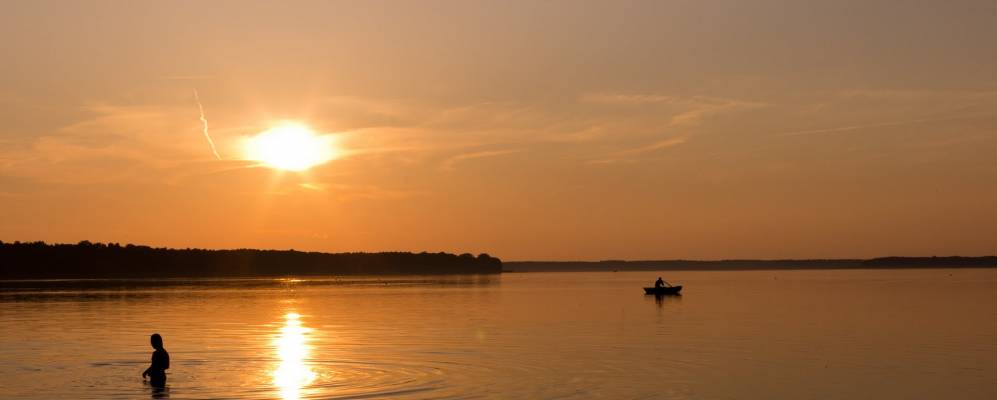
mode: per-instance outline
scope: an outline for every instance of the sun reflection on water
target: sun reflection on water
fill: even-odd
[[[298,399],[302,388],[314,380],[315,374],[306,363],[311,346],[308,345],[308,333],[312,330],[301,325],[300,314],[290,312],[285,315],[286,321],[274,343],[280,362],[279,366],[273,373],[273,384],[280,389],[282,398],[286,400]]]

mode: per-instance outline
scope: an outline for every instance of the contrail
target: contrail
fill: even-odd
[[[214,143],[208,132],[208,122],[205,117],[204,110],[199,98],[198,91],[194,88],[193,93],[199,109],[200,115],[200,120],[202,124],[203,129],[202,129],[204,137],[205,137],[216,159],[221,160],[219,153],[217,151]]]

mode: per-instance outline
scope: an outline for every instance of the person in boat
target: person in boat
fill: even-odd
[[[666,282],[660,277],[658,277],[658,278],[654,285],[655,289],[658,289],[666,286]]]
[[[150,377],[150,384],[154,387],[161,388],[165,387],[166,379],[165,369],[169,369],[169,355],[163,345],[163,339],[157,332],[151,335],[150,341],[152,346],[155,350],[152,355],[151,364],[142,374],[143,378]]]

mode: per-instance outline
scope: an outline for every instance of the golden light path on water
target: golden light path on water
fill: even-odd
[[[303,326],[300,320],[300,314],[290,312],[285,315],[285,325],[281,327],[279,336],[273,341],[281,363],[273,373],[273,384],[280,389],[282,399],[291,400],[299,399],[301,389],[312,382],[316,375],[306,363],[309,354],[308,333],[312,330]]]

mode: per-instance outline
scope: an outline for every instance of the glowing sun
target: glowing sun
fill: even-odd
[[[305,125],[297,123],[284,123],[248,139],[245,144],[245,154],[247,159],[258,161],[270,168],[293,171],[302,171],[327,162],[335,158],[337,153],[333,137],[329,135],[318,135]]]

